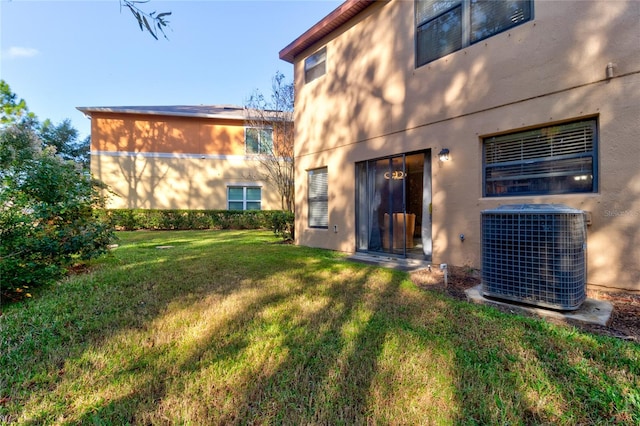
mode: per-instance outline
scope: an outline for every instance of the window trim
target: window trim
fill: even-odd
[[[510,25],[501,28],[497,31],[475,39],[473,39],[472,29],[473,25],[472,21],[473,17],[473,0],[451,0],[452,4],[433,15],[425,18],[419,22],[418,17],[419,0],[414,0],[414,28],[415,32],[414,39],[414,56],[416,69],[456,52],[513,28],[534,20],[534,0],[511,0],[514,1],[522,1],[527,2],[528,10],[524,12],[525,17],[528,12],[528,19],[514,22]],[[419,59],[419,39],[420,29],[425,27],[429,24],[456,10],[459,7],[461,11],[461,18],[460,22],[461,28],[461,34],[460,47],[442,55],[421,63]],[[452,3],[458,1],[457,5]]]
[[[599,128],[598,117],[593,116],[554,124],[548,124],[481,138],[482,160],[482,196],[487,198],[550,195],[581,194],[593,194],[599,191]],[[510,189],[526,184],[531,185],[536,182],[549,185],[554,183],[551,179],[572,176],[578,182],[584,176],[587,181],[590,176],[591,188],[581,190],[578,185],[574,187],[563,185],[563,182],[554,182],[559,186],[554,189],[532,189],[519,192]],[[505,152],[505,161],[494,161],[488,164],[489,144],[511,143],[514,148],[518,143],[520,137],[520,159],[515,158],[512,150],[510,155]],[[590,150],[585,146],[583,150],[576,148],[580,139],[571,135],[572,129],[581,127],[590,133]],[[558,147],[562,152],[542,156],[541,139],[552,152]],[[501,181],[506,182],[504,192],[491,190],[490,185]],[[585,163],[590,165],[590,171],[582,170],[577,174],[573,163],[579,163],[581,168]],[[503,177],[488,179],[488,172],[498,171],[502,168]],[[497,144],[491,156],[495,156],[495,150],[500,147]],[[526,143],[532,144],[527,149],[523,149]],[[514,171],[517,167],[521,168],[519,174]],[[590,162],[583,163],[584,159],[590,159]],[[531,142],[533,137],[537,138],[535,142]],[[545,168],[549,169],[546,173],[542,172]],[[506,144],[504,149],[510,149]]]
[[[242,202],[243,206],[241,211],[254,210],[262,210],[262,186],[255,184],[227,184],[227,210],[240,211],[237,209],[231,209],[230,207],[231,203],[237,203]],[[242,189],[242,200],[236,199],[232,200],[230,196],[230,189]],[[248,189],[258,189],[260,192],[260,199],[248,199]],[[259,209],[248,209],[247,206],[248,203],[259,203],[260,207]]]
[[[326,45],[307,57],[304,61],[304,70],[305,84],[309,83],[325,75],[326,73],[327,51]],[[308,64],[313,61],[316,61],[311,65]],[[316,72],[321,69],[319,74]]]
[[[320,229],[328,229],[329,216],[328,213],[328,167],[324,167],[307,170],[307,191],[308,225],[309,228]],[[324,188],[321,188],[320,194],[312,195],[313,185],[312,179],[315,174],[319,175],[324,174]],[[322,216],[317,218],[313,214],[315,206],[319,204],[323,209]],[[318,183],[323,183],[322,181]]]

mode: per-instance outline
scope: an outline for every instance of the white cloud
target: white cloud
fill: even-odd
[[[33,57],[39,54],[38,50],[34,48],[15,46],[13,46],[8,48],[7,52],[7,56],[11,58],[15,58],[22,57],[24,58]]]

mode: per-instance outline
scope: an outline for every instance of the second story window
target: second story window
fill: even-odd
[[[519,25],[532,19],[533,0],[415,0],[416,35],[416,66],[418,67],[513,27]]]
[[[245,150],[246,154],[272,154],[273,150],[273,130],[270,128],[245,128]]]
[[[308,83],[320,77],[326,73],[326,46],[320,50],[306,58],[304,62],[305,79],[305,83]]]

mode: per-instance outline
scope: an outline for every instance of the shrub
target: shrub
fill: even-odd
[[[192,230],[215,229],[272,229],[272,216],[280,212],[277,211],[261,210],[238,211],[228,210],[178,210],[138,209],[109,209],[104,212],[112,225],[121,230]]]
[[[2,280],[1,292],[42,284],[60,277],[72,263],[78,259],[87,260],[104,253],[114,237],[113,228],[93,210],[102,204],[97,188],[97,182],[71,162],[62,160],[46,149],[32,158],[13,163],[1,173],[2,183],[0,190],[0,276]]]
[[[287,211],[277,211],[272,215],[271,220],[271,228],[276,236],[286,241],[293,241],[295,236],[294,233],[294,213]]]

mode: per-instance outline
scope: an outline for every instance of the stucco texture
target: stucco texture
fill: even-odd
[[[640,1],[534,1],[534,19],[420,67],[415,66],[414,39],[414,2],[394,0],[375,4],[295,58],[296,108],[296,211],[297,243],[348,252],[355,252],[355,162],[422,150],[431,151],[433,211],[433,262],[480,267],[480,212],[507,203],[560,203],[589,212],[588,243],[588,285],[640,292],[640,142]],[[482,195],[482,137],[582,119],[595,118],[598,124],[598,191],[582,194],[490,198]],[[308,169],[328,167],[329,229],[310,229],[307,225],[307,205],[305,185]],[[304,58],[325,45],[327,49],[326,75],[305,85]],[[451,151],[451,161],[441,163],[435,154],[445,147]],[[606,67],[613,63],[613,78],[607,78]]]
[[[244,124],[242,120],[221,120],[193,117],[169,117],[134,114],[93,113],[92,118],[91,170],[94,176],[109,186],[108,208],[173,209],[227,209],[227,187],[232,186],[256,186],[262,188],[262,210],[282,209],[278,191],[265,180],[260,162],[249,156],[245,156],[244,137]]]

